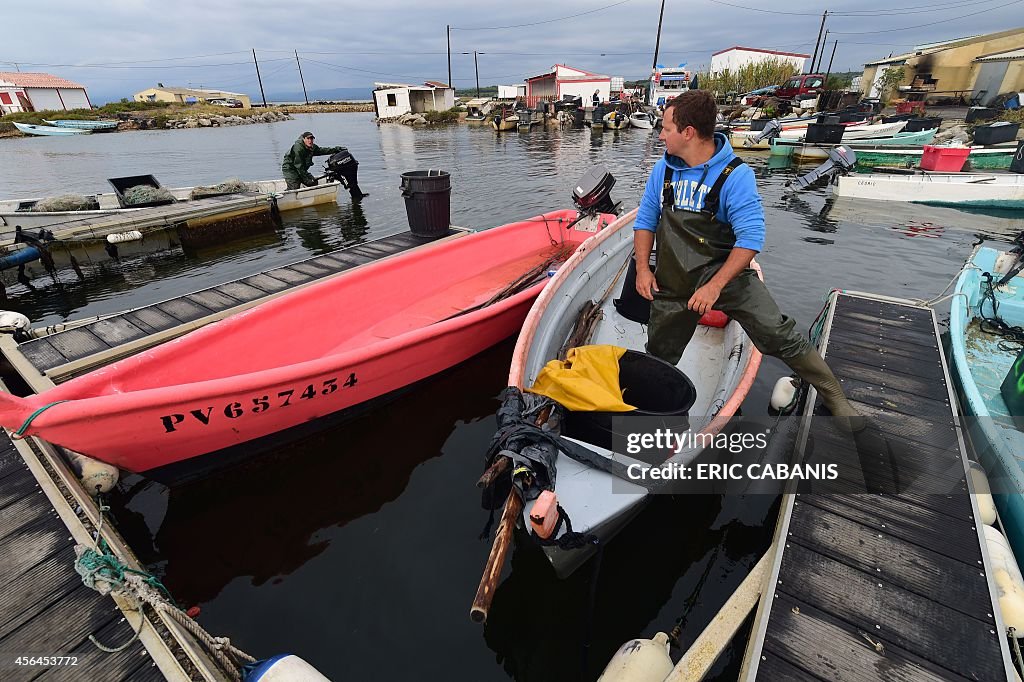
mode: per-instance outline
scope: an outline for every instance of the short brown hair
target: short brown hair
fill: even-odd
[[[677,128],[681,131],[688,126],[694,127],[698,135],[708,140],[714,136],[717,114],[717,106],[711,92],[704,90],[689,90],[668,101],[666,108],[672,107],[672,119]]]

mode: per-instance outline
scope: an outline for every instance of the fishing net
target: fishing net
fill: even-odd
[[[198,186],[193,189],[190,195],[191,200],[209,197],[242,193],[252,191],[252,187],[248,184],[238,179],[232,178],[215,185],[205,186]]]
[[[158,202],[174,202],[174,195],[169,191],[165,189],[144,185],[138,185],[129,188],[124,192],[123,197],[124,203],[128,206]]]
[[[76,211],[99,210],[99,204],[95,196],[89,196],[70,194],[60,196],[41,200],[31,207],[31,211],[40,212],[67,211]]]

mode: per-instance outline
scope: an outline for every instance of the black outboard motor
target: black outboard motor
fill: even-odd
[[[369,195],[362,192],[359,187],[357,179],[358,163],[348,150],[343,148],[340,152],[330,155],[325,163],[326,175],[326,180],[339,182],[350,191],[353,200],[358,200]]]
[[[573,202],[582,213],[608,213],[618,215],[621,210],[621,202],[616,202],[611,199],[610,192],[616,181],[607,169],[601,165],[597,165],[588,170],[586,174],[577,182],[571,196]]]
[[[804,189],[821,178],[825,177],[829,178],[852,171],[856,164],[856,153],[848,147],[840,145],[828,150],[829,159],[818,167],[796,179],[796,186],[800,189]]]
[[[770,119],[765,125],[759,135],[750,137],[743,143],[746,145],[751,145],[767,139],[770,142],[780,135],[782,131],[781,125],[777,119]]]

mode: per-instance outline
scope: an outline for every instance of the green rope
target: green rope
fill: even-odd
[[[16,431],[14,435],[19,436],[23,436],[35,418],[37,417],[45,411],[54,406],[64,402],[69,402],[66,400],[59,400],[61,401],[56,401],[43,406],[34,411],[25,421],[21,427]]]
[[[82,577],[83,583],[90,588],[98,590],[97,582],[106,582],[118,588],[123,586],[127,575],[131,574],[141,576],[146,584],[162,592],[175,607],[181,608],[173,599],[169,591],[161,581],[150,573],[130,568],[111,553],[105,541],[101,538],[97,547],[102,551],[85,548],[75,562],[75,569]]]

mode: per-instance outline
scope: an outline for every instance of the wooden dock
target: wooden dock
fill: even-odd
[[[19,374],[38,392],[97,367],[184,334],[192,330],[246,309],[296,288],[371,262],[426,244],[425,240],[405,232],[339,250],[230,282],[108,317],[80,326],[18,344],[8,336],[0,337],[0,348]],[[454,230],[447,239],[455,238],[467,232]]]
[[[826,416],[813,418],[816,394],[809,392],[796,453],[807,463],[835,463],[842,473],[838,480],[799,489],[785,496],[776,533],[774,561],[759,605],[741,679],[863,682],[879,680],[1013,680],[1009,648],[990,577],[990,566],[970,477],[965,442],[933,311],[910,302],[843,292],[834,296],[821,339],[821,350],[856,408],[870,419],[868,428],[854,436],[843,432]]]

